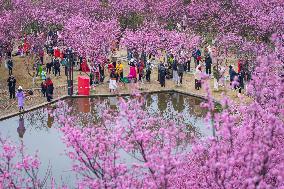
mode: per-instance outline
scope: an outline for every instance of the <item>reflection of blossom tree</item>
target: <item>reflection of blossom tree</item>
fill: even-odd
[[[147,105],[146,109],[150,114],[158,116],[158,115],[162,115],[165,119],[174,121],[177,124],[184,124],[186,129],[188,130],[188,135],[191,136],[194,132],[194,135],[199,136],[200,136],[200,132],[198,128],[197,121],[200,115],[197,116],[195,112],[193,110],[192,112],[193,108],[192,106],[197,103],[198,104],[202,101],[193,97],[189,97],[188,95],[186,99],[185,96],[181,94],[177,93],[175,94],[170,96],[172,100],[167,100],[166,103],[166,108],[163,110],[159,109],[158,102],[165,97],[163,93],[162,98],[157,97],[162,94],[155,94],[150,96],[147,100]],[[173,107],[178,107],[176,106],[182,106],[183,108],[175,108]],[[181,98],[178,102],[177,98]],[[178,96],[182,96],[183,97],[178,97]],[[188,103],[191,102],[191,104]]]
[[[41,108],[24,114],[24,118],[28,125],[33,126],[28,128],[30,129],[37,130],[48,130],[47,123],[47,116],[48,112],[45,108]]]

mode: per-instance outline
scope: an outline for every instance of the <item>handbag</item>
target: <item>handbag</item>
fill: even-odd
[[[34,94],[32,90],[28,90],[28,94],[31,95],[33,95]]]

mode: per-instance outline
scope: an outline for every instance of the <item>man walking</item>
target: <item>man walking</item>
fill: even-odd
[[[180,64],[182,63],[178,64],[177,68],[178,78],[178,85],[182,84],[183,74],[185,69],[183,68],[185,67],[184,64]]]

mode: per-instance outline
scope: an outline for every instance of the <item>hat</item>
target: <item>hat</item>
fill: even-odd
[[[19,85],[18,90],[22,90],[23,89],[21,85],[20,87]]]

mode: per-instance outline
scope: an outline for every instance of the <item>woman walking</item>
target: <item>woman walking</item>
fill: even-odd
[[[19,86],[18,91],[16,95],[17,99],[18,99],[18,103],[19,111],[22,112],[20,111],[24,110],[24,105],[25,95],[21,86]]]

